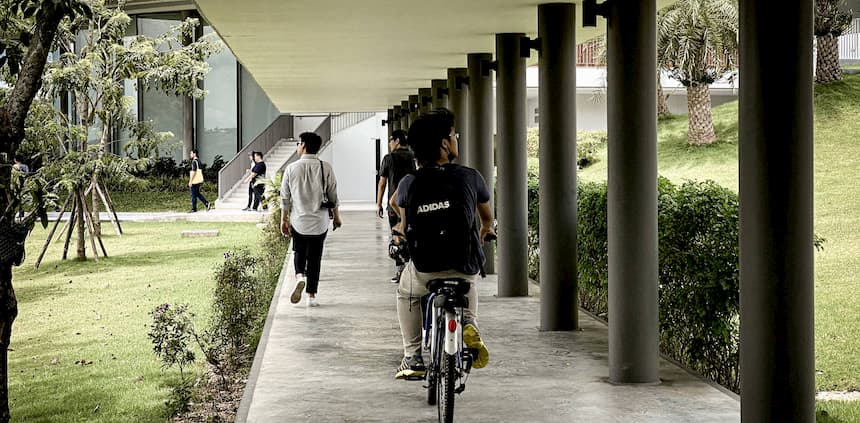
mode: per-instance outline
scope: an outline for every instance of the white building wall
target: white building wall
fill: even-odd
[[[384,113],[377,113],[376,117],[364,121],[334,135],[331,143],[320,157],[324,160],[330,162],[333,166],[338,183],[338,192],[339,200],[344,203],[355,202],[375,203],[377,158],[376,145],[379,138],[381,158],[387,151],[387,128],[382,125],[382,121],[388,116]]]
[[[299,134],[306,132],[314,132],[319,126],[329,115],[294,115],[293,122],[294,126],[293,133],[294,138],[298,138]]]

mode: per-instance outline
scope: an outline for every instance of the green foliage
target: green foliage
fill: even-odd
[[[225,253],[225,261],[216,269],[215,276],[216,285],[213,294],[213,317],[212,328],[225,343],[227,357],[232,360],[240,357],[249,350],[255,333],[260,331],[264,322],[264,317],[271,299],[264,297],[263,284],[256,273],[259,259],[246,250],[237,250]]]
[[[576,158],[577,166],[581,169],[588,166],[596,161],[596,153],[599,148],[606,144],[607,138],[607,131],[578,131],[577,135]],[[539,158],[539,127],[528,128],[527,137],[527,145],[528,157],[533,158]]]
[[[828,36],[839,37],[849,28],[853,17],[851,11],[840,7],[845,5],[845,0],[815,0],[815,9],[814,32],[815,36]]]
[[[711,182],[688,182],[678,186],[661,177],[658,184],[659,248],[659,295],[661,351],[703,375],[737,392],[739,287],[738,278],[738,200],[736,194]],[[583,183],[578,186],[577,260],[580,306],[605,319],[610,318],[608,311],[607,187],[605,183]],[[529,189],[530,257],[536,257],[540,246],[533,243],[538,239],[530,234],[538,229],[532,226],[538,219],[536,207],[537,181],[531,180]],[[530,268],[531,276],[537,278],[539,269]]]
[[[190,409],[190,404],[194,396],[194,392],[195,384],[193,380],[188,378],[182,378],[178,383],[172,386],[168,398],[165,402],[166,414],[168,418],[174,417],[186,412]]]
[[[671,75],[685,86],[696,85],[709,85],[727,73],[735,70],[738,47],[738,15],[737,2],[733,0],[681,0],[660,11],[658,18],[657,36],[658,64],[661,68],[668,70]]]
[[[195,361],[195,355],[191,348],[191,343],[194,339],[193,315],[189,312],[186,303],[175,306],[166,303],[157,306],[151,314],[153,320],[148,335],[153,344],[153,351],[162,361],[162,367],[165,369],[177,365],[182,375],[185,366]]]

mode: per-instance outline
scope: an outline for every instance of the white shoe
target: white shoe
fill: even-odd
[[[305,287],[306,283],[303,277],[297,280],[297,281],[293,291],[291,295],[290,300],[292,304],[296,304],[301,301],[302,293]]]
[[[316,298],[314,297],[308,297],[307,300],[307,307],[319,307],[319,304]]]

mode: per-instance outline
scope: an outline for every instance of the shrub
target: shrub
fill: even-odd
[[[213,319],[212,328],[218,331],[220,336],[225,340],[227,349],[227,357],[231,359],[239,357],[248,349],[254,331],[261,328],[262,321],[269,302],[263,297],[262,286],[255,273],[259,259],[253,256],[246,250],[241,249],[236,251],[225,253],[225,260],[217,269],[215,275],[216,284],[213,294]]]
[[[588,166],[596,161],[595,155],[597,150],[607,143],[607,131],[578,131],[577,135],[576,158],[577,166],[581,169]],[[527,137],[527,145],[528,157],[535,158],[539,158],[539,127],[528,128]]]
[[[153,343],[153,351],[162,361],[162,368],[167,368],[178,365],[181,375],[185,366],[195,361],[195,354],[190,348],[190,342],[194,339],[193,316],[188,310],[187,305],[181,304],[173,307],[168,304],[161,304],[152,312],[153,322],[148,335]]]
[[[739,285],[738,272],[738,200],[736,194],[711,182],[688,182],[678,186],[661,177],[658,183],[659,285],[660,341],[661,351],[703,375],[737,392],[738,388]],[[578,186],[577,262],[580,306],[608,321],[607,188],[606,183],[583,183]],[[529,180],[530,259],[539,255],[536,233],[538,229],[537,180]],[[536,279],[540,268],[532,266],[529,274]]]

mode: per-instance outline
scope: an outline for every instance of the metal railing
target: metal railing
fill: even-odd
[[[293,123],[292,116],[288,114],[283,114],[277,118],[250,143],[246,145],[219,171],[218,180],[218,199],[225,199],[227,195],[244,176],[249,167],[249,163],[247,159],[247,153],[254,151],[259,151],[266,154],[277,145],[279,141],[288,139],[292,137],[293,129]]]
[[[317,128],[312,131],[319,135],[322,139],[323,143],[320,149],[321,151],[331,142],[332,134],[332,115],[330,115],[324,119]],[[296,152],[293,152],[288,159],[277,171],[280,172],[284,170],[291,163],[295,162],[298,158]]]
[[[320,149],[321,152],[331,143],[335,134],[376,116],[376,112],[355,112],[349,113],[330,114],[313,132],[317,133],[323,139],[323,143]],[[290,157],[278,171],[282,171],[291,163],[298,159],[295,152]]]
[[[844,60],[860,60],[860,18],[854,19],[851,25],[839,39],[839,59]]]
[[[331,114],[331,135],[333,135],[375,116],[376,116],[376,112],[352,112],[348,113]]]

